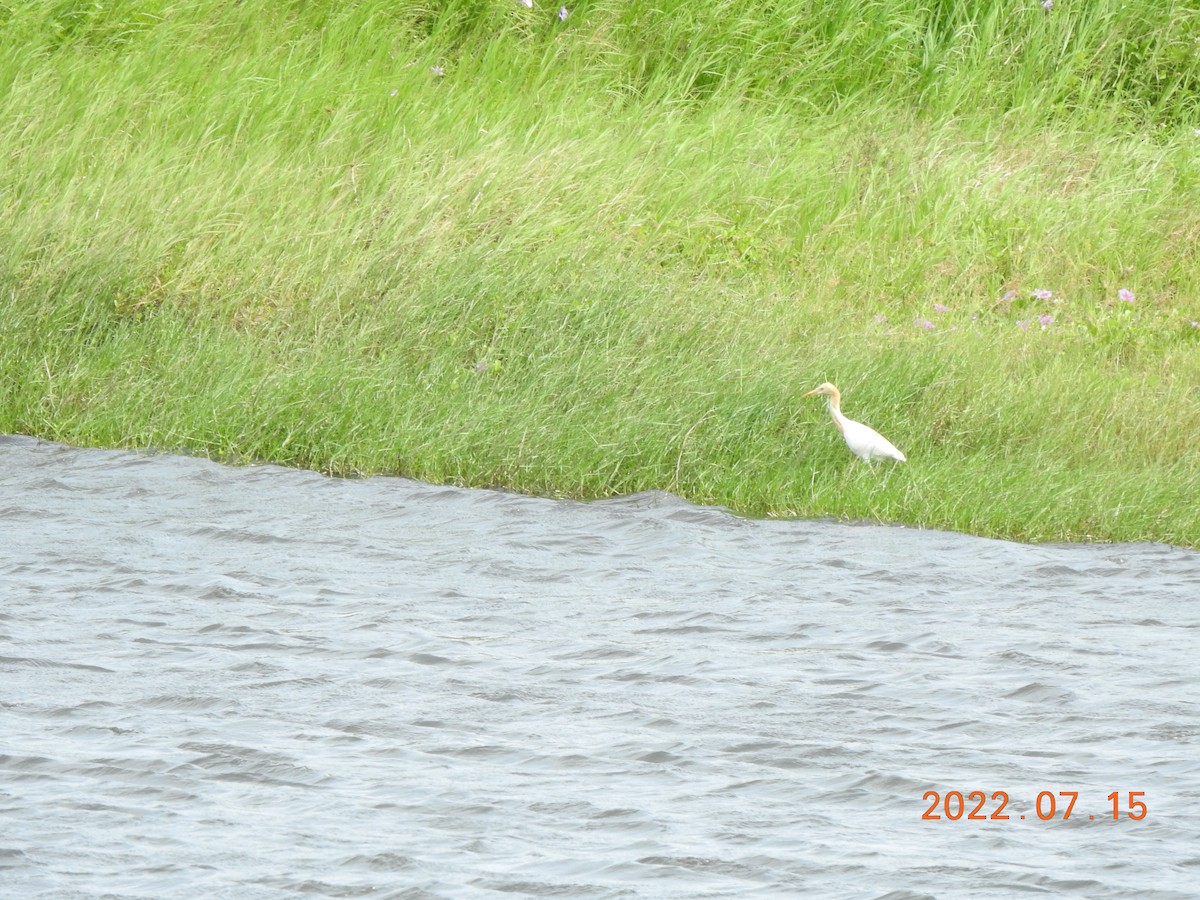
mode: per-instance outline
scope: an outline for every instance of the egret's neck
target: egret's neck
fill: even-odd
[[[835,392],[829,396],[829,407],[830,413],[839,431],[843,431],[843,424],[845,420],[840,410],[840,394]]]

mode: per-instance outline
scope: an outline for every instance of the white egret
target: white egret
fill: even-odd
[[[869,461],[873,458],[887,458],[902,462],[906,461],[904,454],[885,438],[870,427],[847,418],[841,413],[840,406],[841,395],[837,387],[827,381],[802,396],[807,397],[817,395],[829,397],[829,409],[834,422],[841,433],[849,449],[856,455],[865,461]]]

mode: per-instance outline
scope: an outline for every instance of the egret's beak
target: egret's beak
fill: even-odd
[[[814,389],[801,396],[808,397],[813,396],[819,393],[819,389]]]

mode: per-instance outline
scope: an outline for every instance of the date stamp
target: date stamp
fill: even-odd
[[[995,790],[990,796],[984,791],[970,791],[965,794],[961,791],[953,790],[942,793],[930,789],[923,794],[923,800],[930,804],[921,816],[922,820],[981,821],[1026,820],[1026,814],[1011,815],[1005,811],[1010,801],[1009,793]],[[1054,791],[1044,790],[1037,794],[1033,809],[1037,819],[1043,821],[1058,819],[1065,821],[1070,820],[1079,796],[1079,791]],[[1115,821],[1125,818],[1139,821],[1146,818],[1148,811],[1144,791],[1127,791],[1122,798],[1121,791],[1113,791],[1105,798],[1111,803],[1110,810],[1100,818]],[[1095,820],[1097,816],[1089,813],[1086,820]]]

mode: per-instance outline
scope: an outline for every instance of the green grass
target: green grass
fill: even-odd
[[[231,460],[270,460],[335,473],[390,472],[439,481],[589,498],[657,488],[755,515],[865,518],[1034,540],[1157,540],[1200,547],[1200,325],[1200,61],[1200,14],[1171,1],[1007,4],[807,1],[772,5],[599,0],[574,6],[564,24],[554,8],[494,0],[429,3],[57,3],[0,4],[0,299],[0,429],[90,445],[192,450]],[[825,379],[842,387],[846,412],[880,430],[909,455],[908,465],[866,467],[848,455],[820,402],[800,395]]]

